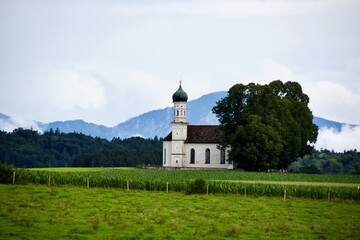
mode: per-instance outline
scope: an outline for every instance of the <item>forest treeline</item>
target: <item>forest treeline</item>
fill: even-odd
[[[0,131],[0,161],[8,165],[23,168],[46,167],[112,167],[125,166],[129,167],[136,166],[140,164],[161,164],[162,154],[162,139],[155,138],[153,139],[146,139],[139,137],[133,137],[126,139],[115,138],[110,141],[99,138],[95,138],[79,133],[63,133],[58,130],[50,130],[41,134],[36,130],[18,128],[11,133]]]
[[[43,167],[99,167],[136,166],[142,164],[162,164],[162,139],[156,137],[153,139],[146,139],[139,137],[135,137],[124,139],[115,138],[110,141],[104,139],[87,136],[81,133],[62,133],[58,130],[52,130],[42,133],[34,130],[18,128],[11,133],[0,131],[0,162],[20,168]],[[347,174],[360,174],[360,153],[356,150],[346,151],[342,153],[326,150],[314,151],[311,155],[307,155],[290,164],[288,170],[295,173],[324,173]]]
[[[357,152],[357,150],[344,151],[343,153],[338,153],[324,149],[318,151],[314,151],[312,155],[307,155],[290,164],[288,168],[289,172],[302,173],[313,173],[344,174],[360,174],[360,152]]]

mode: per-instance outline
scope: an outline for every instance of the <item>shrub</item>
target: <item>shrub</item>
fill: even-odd
[[[321,171],[314,165],[309,165],[311,166],[301,167],[299,170],[300,173],[315,174],[321,174]]]
[[[1,162],[0,163],[0,183],[12,183],[12,179],[13,173],[15,170],[15,168],[11,166],[6,165]]]
[[[201,178],[198,178],[188,184],[186,188],[186,194],[205,194],[207,189],[207,185],[205,180]]]

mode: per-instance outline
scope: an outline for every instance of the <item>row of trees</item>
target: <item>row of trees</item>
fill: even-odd
[[[360,152],[355,151],[357,150],[346,151],[342,153],[337,153],[333,151],[325,150],[315,151],[311,155],[307,155],[290,164],[289,168],[288,168],[290,172],[301,173],[321,173],[344,174],[360,174]]]
[[[144,139],[139,137],[135,137],[123,140],[116,138],[111,141],[98,138],[94,138],[77,133],[71,133],[65,134],[58,131],[50,131],[40,135],[37,131],[20,129],[16,129],[12,133],[8,133],[0,131],[0,162],[19,167],[50,167],[77,166],[88,167],[111,166],[135,166],[142,163],[149,164],[161,164],[162,154],[162,139]],[[327,150],[315,151],[310,154],[298,159],[289,165],[288,170],[295,173],[324,173],[347,174],[360,174],[360,153],[355,150],[338,153]],[[8,167],[0,163],[1,167],[0,171],[13,171],[11,167]],[[6,182],[12,181],[9,177]],[[5,182],[3,178],[0,182]]]
[[[134,137],[122,140],[116,137],[111,141],[103,139],[90,137],[80,133],[62,133],[58,130],[55,131],[51,130],[42,134],[36,131],[29,129],[23,129],[19,128],[10,133],[0,131],[0,161],[18,167],[63,167],[80,166],[84,167],[113,166],[135,166],[141,163],[150,164],[161,164],[162,154],[162,139],[155,138],[153,139],[145,139],[138,137]]]

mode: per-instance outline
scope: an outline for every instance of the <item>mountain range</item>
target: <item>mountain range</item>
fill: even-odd
[[[145,138],[164,137],[171,131],[171,122],[173,119],[173,107],[167,107],[167,108],[150,111],[132,118],[113,127],[109,127],[87,122],[83,120],[78,120],[58,121],[47,123],[32,121],[31,126],[17,122],[11,117],[4,114],[0,113],[0,130],[8,130],[12,127],[20,127],[27,128],[32,127],[41,131],[46,131],[59,129],[62,132],[66,133],[73,132],[77,132],[96,137],[105,138],[110,140],[115,137],[118,137],[122,139],[134,136],[140,136]],[[212,109],[216,102],[227,95],[226,91],[209,93],[195,100],[189,101],[187,105],[187,121],[193,125],[218,125],[218,120],[212,112]],[[329,120],[319,117],[314,117],[313,122],[321,128],[335,128],[338,132],[345,123],[341,123]]]

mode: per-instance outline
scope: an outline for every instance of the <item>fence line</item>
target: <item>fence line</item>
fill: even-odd
[[[241,194],[245,197],[248,195],[259,196],[281,197],[285,200],[290,197],[295,197],[321,199],[326,199],[330,201],[333,199],[345,199],[360,200],[360,190],[357,186],[356,188],[307,186],[294,186],[286,185],[286,187],[282,185],[260,184],[249,184],[207,181],[206,190],[206,194],[222,193]],[[129,191],[132,189],[150,190],[165,191],[167,194],[169,191],[180,192],[185,192],[188,185],[190,183],[189,180],[171,182],[167,181],[139,179],[131,179],[111,178],[109,179],[103,178],[94,179],[91,185],[95,187],[102,187],[125,188]],[[22,172],[17,173],[13,171],[12,176],[12,184],[32,183],[52,185],[68,185],[84,186],[84,180],[85,180],[87,188],[90,188],[90,177],[67,178],[60,174],[31,174],[29,175]]]

